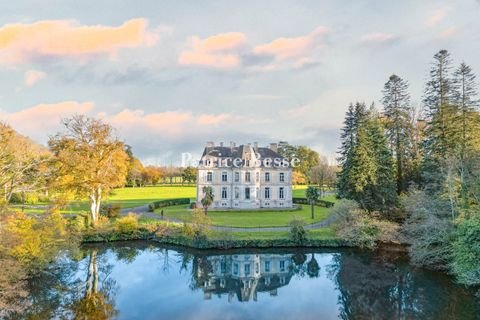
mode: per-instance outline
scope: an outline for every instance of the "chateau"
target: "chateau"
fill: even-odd
[[[213,142],[208,142],[205,148],[198,167],[197,188],[197,205],[201,207],[201,200],[204,196],[203,187],[208,186],[212,187],[214,195],[214,201],[211,207],[216,208],[241,209],[268,208],[292,208],[292,169],[290,163],[277,152],[277,144],[273,143],[268,147],[259,147],[257,143],[237,146],[232,141],[229,146],[224,146],[222,142],[216,147]]]

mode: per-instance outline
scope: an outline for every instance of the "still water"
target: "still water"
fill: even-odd
[[[475,296],[476,291],[457,286],[445,275],[412,267],[401,253],[367,253],[354,250],[288,250],[196,251],[160,246],[153,243],[136,242],[85,246],[79,252],[71,253],[60,259],[52,267],[50,273],[30,283],[32,304],[26,317],[38,319],[63,318],[74,319],[318,319],[480,319],[480,299]]]

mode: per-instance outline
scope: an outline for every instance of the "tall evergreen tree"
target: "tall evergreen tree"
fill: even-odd
[[[384,107],[384,114],[386,121],[385,125],[388,139],[393,153],[395,157],[397,192],[399,194],[407,190],[409,181],[414,180],[411,176],[413,169],[414,147],[410,138],[413,136],[412,115],[412,109],[410,105],[410,96],[408,92],[409,83],[393,73],[385,84],[382,92],[383,96],[382,102]]]
[[[427,155],[437,159],[445,159],[454,153],[458,140],[458,131],[455,127],[455,121],[457,114],[457,108],[454,103],[454,85],[451,76],[452,61],[450,55],[447,50],[442,50],[435,54],[430,73],[430,78],[426,85],[423,99],[428,123],[426,149]]]
[[[476,163],[479,160],[476,154],[480,149],[480,120],[477,110],[479,103],[476,85],[476,77],[470,66],[462,62],[459,67],[455,70],[453,82],[454,84],[454,102],[458,108],[458,124],[460,129],[460,133],[458,159],[458,174],[460,179],[461,189],[462,208],[469,208],[470,199],[469,190],[471,190],[471,183],[476,183],[477,178],[473,176],[475,171]]]
[[[447,50],[442,50],[435,54],[430,73],[430,78],[426,85],[423,99],[427,124],[425,135],[424,148],[424,160],[422,164],[423,175],[426,191],[430,194],[442,192],[443,187],[446,175],[444,171],[446,162],[453,163],[453,158],[458,144],[459,132],[457,122],[458,109],[454,103],[454,85],[451,76],[451,57]]]
[[[380,121],[378,114],[373,107],[367,111],[364,104],[357,103],[354,108],[350,108],[347,114],[342,136],[341,164],[342,168],[339,178],[339,195],[345,198],[355,200],[365,209],[372,211],[379,210],[384,212],[391,208],[394,204],[396,197],[392,156],[388,146],[388,142],[384,135],[384,128]]]

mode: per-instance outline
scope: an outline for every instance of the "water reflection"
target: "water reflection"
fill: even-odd
[[[89,246],[58,260],[46,274],[31,282],[31,293],[32,307],[25,315],[13,315],[12,318],[121,319],[222,319],[226,317],[233,319],[269,319],[273,317],[283,319],[409,319],[413,318],[432,319],[475,319],[480,310],[480,304],[473,291],[455,286],[447,276],[411,267],[403,255],[392,253],[365,253],[349,250],[331,252],[319,250],[272,251],[268,252],[205,252],[165,248],[146,243]]]

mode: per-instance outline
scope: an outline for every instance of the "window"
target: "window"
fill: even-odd
[[[270,172],[266,172],[265,175],[265,180],[266,182],[270,182]]]
[[[211,172],[207,172],[207,182],[212,182],[213,178],[213,173]]]
[[[281,261],[280,262],[280,271],[283,272],[285,271],[285,261],[283,260]]]
[[[237,186],[235,189],[235,199],[239,199],[240,195],[239,189]]]
[[[222,273],[226,273],[226,263],[223,261],[222,261],[220,266],[221,272]]]
[[[235,182],[239,182],[240,178],[240,176],[239,172],[235,172]]]
[[[270,261],[265,261],[265,272],[270,272]]]
[[[245,180],[246,182],[250,182],[250,172],[246,172],[245,175]]]
[[[228,188],[224,187],[222,189],[222,199],[227,199],[227,189]]]
[[[244,268],[245,275],[250,275],[250,264],[246,264],[245,263]]]
[[[260,178],[259,177],[259,172],[256,172],[256,182],[259,182]]]
[[[280,187],[279,190],[279,197],[280,199],[284,199],[285,198],[284,191],[284,187]]]
[[[285,180],[285,175],[282,171],[279,175],[279,180],[280,182],[284,182]]]
[[[249,167],[250,165],[250,160],[246,160],[245,163],[246,163],[246,167]]]
[[[258,261],[255,265],[255,272],[258,274],[260,272],[259,268],[259,264]]]
[[[227,172],[222,172],[222,182],[227,182]]]
[[[271,188],[267,187],[265,189],[265,199],[270,199],[270,189]]]
[[[239,270],[238,266],[238,265],[239,264],[235,263],[234,262],[233,271],[236,276],[238,273],[238,268]]]
[[[250,198],[250,188],[245,188],[245,199],[249,200]]]

